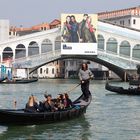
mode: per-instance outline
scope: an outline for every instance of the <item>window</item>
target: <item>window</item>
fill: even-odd
[[[46,27],[44,27],[44,30],[46,30]]]
[[[48,74],[48,68],[46,68],[46,74]]]
[[[136,24],[136,20],[134,18],[133,23],[134,24]]]
[[[43,27],[41,27],[41,30],[43,30]]]
[[[65,74],[65,69],[63,67],[62,72],[62,74]]]
[[[63,66],[65,66],[65,61],[63,61]]]
[[[57,73],[59,73],[59,72],[57,68]]]
[[[40,74],[42,74],[42,68],[40,68]]]
[[[74,61],[72,60],[70,60],[70,66],[73,66],[74,65]]]
[[[54,68],[52,68],[52,74],[54,74]]]
[[[128,24],[130,24],[130,18],[128,21]]]
[[[124,24],[124,19],[122,22],[123,26]]]
[[[9,32],[9,35],[11,35],[11,32]]]

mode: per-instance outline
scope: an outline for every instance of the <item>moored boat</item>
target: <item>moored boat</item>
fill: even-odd
[[[106,81],[105,89],[111,91],[111,92],[115,92],[119,94],[133,95],[140,95],[140,87],[130,87],[126,89],[125,89],[122,87],[111,85],[107,82]]]
[[[6,77],[4,78],[0,78],[0,83],[6,80],[8,78]]]
[[[44,124],[57,122],[67,120],[74,118],[80,117],[82,115],[86,112],[86,109],[90,103],[92,99],[92,98],[91,94],[88,99],[85,102],[83,94],[80,97],[73,102],[73,107],[70,108],[66,110],[51,112],[25,112],[24,109],[0,109],[0,124],[7,125],[11,125],[9,124],[16,125],[14,124],[21,125],[27,125],[40,124]]]
[[[38,78],[32,78],[28,79],[16,79],[11,81],[6,79],[0,82],[0,84],[23,84],[30,83],[38,81]]]

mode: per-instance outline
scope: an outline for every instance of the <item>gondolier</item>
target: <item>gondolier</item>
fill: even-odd
[[[88,65],[85,63],[83,63],[81,69],[79,71],[79,75],[78,73],[79,77],[79,78],[81,82],[81,89],[85,97],[85,99],[88,99],[89,95],[90,95],[89,86],[90,79],[93,79],[93,73],[88,69]]]

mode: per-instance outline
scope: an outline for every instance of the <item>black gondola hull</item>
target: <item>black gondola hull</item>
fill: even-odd
[[[26,125],[43,124],[52,123],[61,121],[68,120],[75,118],[77,118],[85,113],[87,107],[90,103],[92,98],[91,95],[88,100],[88,102],[86,102],[80,98],[74,102],[75,106],[70,109],[61,111],[51,112],[35,112],[31,113],[27,112],[24,112],[24,109],[13,110],[11,109],[0,109],[0,124],[5,125]]]
[[[113,86],[111,85],[107,82],[105,86],[105,89],[109,90],[109,91],[118,93],[119,94],[133,95],[140,95],[140,88],[132,88],[124,89],[123,87]]]
[[[24,84],[28,83],[37,82],[38,80],[38,78],[33,78],[31,79],[23,79],[12,81],[4,81],[0,82],[0,84]]]

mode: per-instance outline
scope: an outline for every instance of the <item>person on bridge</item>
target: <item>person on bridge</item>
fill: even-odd
[[[90,79],[93,79],[93,73],[88,69],[88,65],[85,63],[83,63],[81,69],[79,70],[79,74],[78,75],[81,82],[81,89],[85,97],[86,102],[87,101],[90,94],[91,94],[89,90],[89,87]]]

